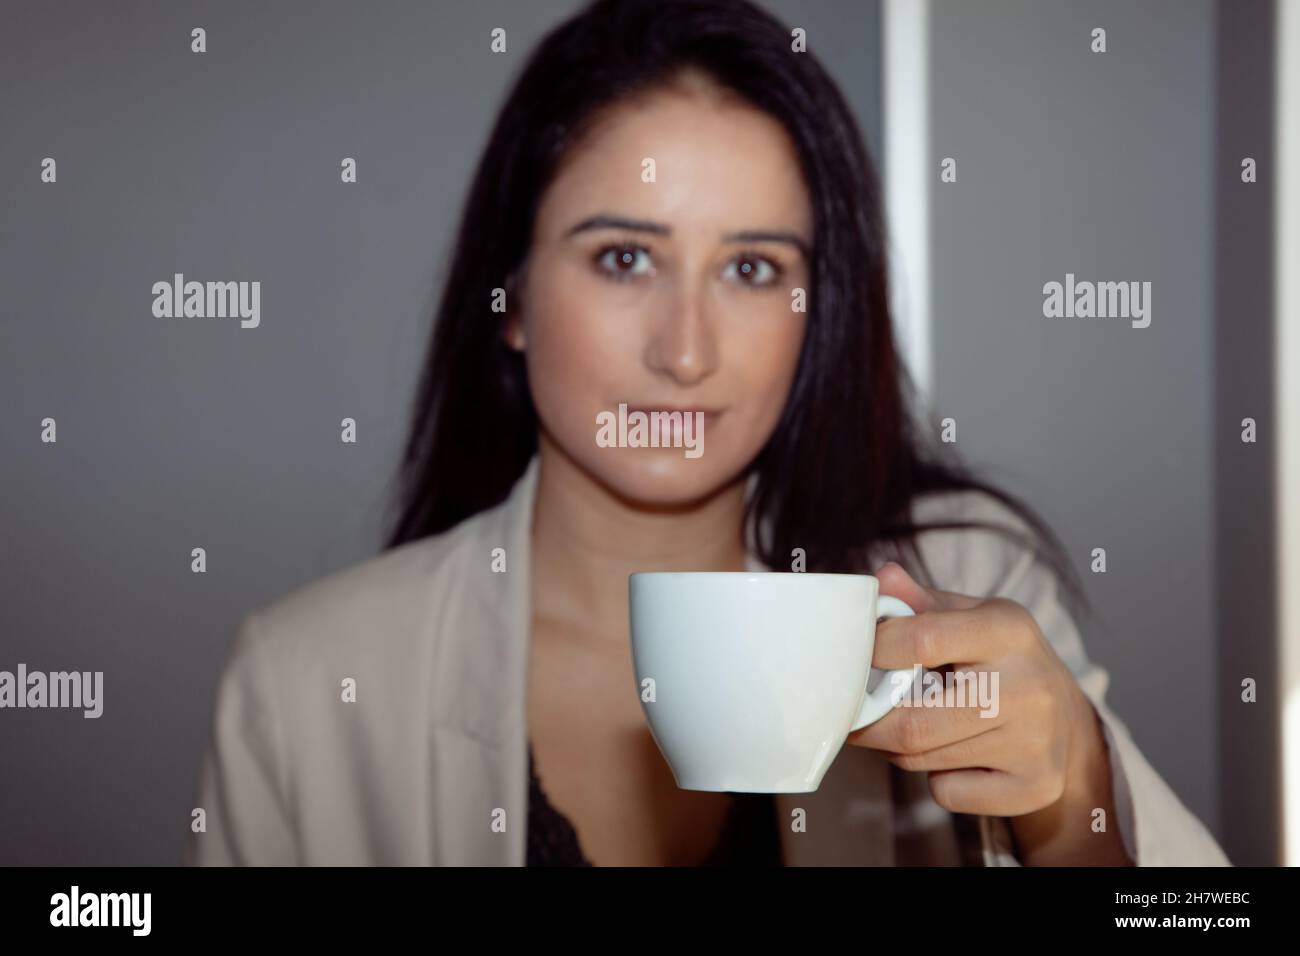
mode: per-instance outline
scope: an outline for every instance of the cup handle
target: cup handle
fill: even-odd
[[[912,668],[882,671],[876,668],[871,668],[872,673],[883,673],[883,678],[877,685],[874,691],[867,691],[860,709],[849,731],[856,731],[882,718],[892,709],[896,702],[909,693],[913,684],[918,678],[922,669],[919,664]],[[883,595],[878,598],[877,613],[877,622],[884,619],[899,617],[914,616],[914,610],[902,600],[892,596]]]

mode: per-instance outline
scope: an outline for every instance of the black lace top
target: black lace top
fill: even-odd
[[[779,866],[783,863],[775,803],[772,794],[732,793],[733,805],[714,850],[702,865],[711,866],[760,865]],[[535,770],[531,742],[528,749],[529,777],[527,866],[592,866],[583,853],[575,830],[568,818],[548,802]]]

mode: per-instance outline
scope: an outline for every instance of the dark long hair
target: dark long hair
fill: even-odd
[[[500,314],[490,309],[494,288],[509,286],[526,258],[537,206],[564,157],[605,108],[671,82],[682,68],[694,67],[781,122],[794,142],[813,205],[814,232],[805,342],[782,419],[752,466],[758,477],[745,520],[758,530],[757,555],[771,568],[788,566],[793,548],[803,548],[809,571],[866,571],[867,549],[876,541],[890,540],[918,559],[914,535],[927,529],[985,527],[962,521],[915,525],[907,507],[918,494],[970,490],[986,492],[1013,510],[1039,538],[1023,542],[1037,550],[1081,607],[1086,606],[1071,565],[1052,530],[1023,502],[978,480],[951,455],[925,447],[913,421],[914,387],[897,354],[889,309],[884,214],[877,175],[856,121],[836,85],[810,52],[792,52],[790,30],[749,0],[597,0],[543,38],[512,87],[482,155],[463,211],[449,276],[437,311],[399,474],[396,517],[386,548],[440,532],[503,500],[536,451],[538,423],[521,355],[503,343]],[[1020,539],[1014,528],[992,529]]]

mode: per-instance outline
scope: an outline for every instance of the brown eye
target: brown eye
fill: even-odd
[[[726,272],[727,278],[735,278],[743,284],[759,287],[771,286],[781,274],[781,269],[765,257],[753,254],[743,254],[728,264]]]
[[[608,247],[600,252],[597,258],[598,266],[612,278],[622,281],[640,275],[653,274],[649,261],[648,250],[642,247],[627,245]]]

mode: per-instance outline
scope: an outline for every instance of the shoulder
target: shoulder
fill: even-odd
[[[921,529],[915,537],[916,547],[932,577],[933,587],[976,596],[1008,594],[1033,570],[1049,573],[1038,559],[1042,542],[1032,527],[1021,515],[995,496],[981,490],[971,489],[926,494],[915,497],[911,505],[911,520]],[[909,571],[913,570],[908,561],[902,560]],[[967,526],[942,527],[949,524]]]
[[[1073,608],[1053,567],[1040,555],[1043,543],[1031,525],[1008,505],[984,491],[972,490],[931,495],[913,501],[913,519],[919,524],[971,521],[980,527],[923,531],[917,535],[917,547],[933,574],[931,587],[979,598],[1000,597],[1014,601],[1030,613],[1048,642],[1089,694],[1100,701],[1108,683],[1105,671],[1091,662],[1086,653]],[[913,566],[903,559],[899,562],[912,574]],[[1038,516],[1050,526],[1050,516],[1040,512]]]
[[[427,638],[429,631],[423,626],[457,591],[468,571],[484,523],[490,520],[492,511],[476,514],[445,532],[409,542],[299,586],[248,613],[241,624],[233,655],[252,650],[272,656],[276,665],[294,671],[332,657],[347,659],[352,652]]]

